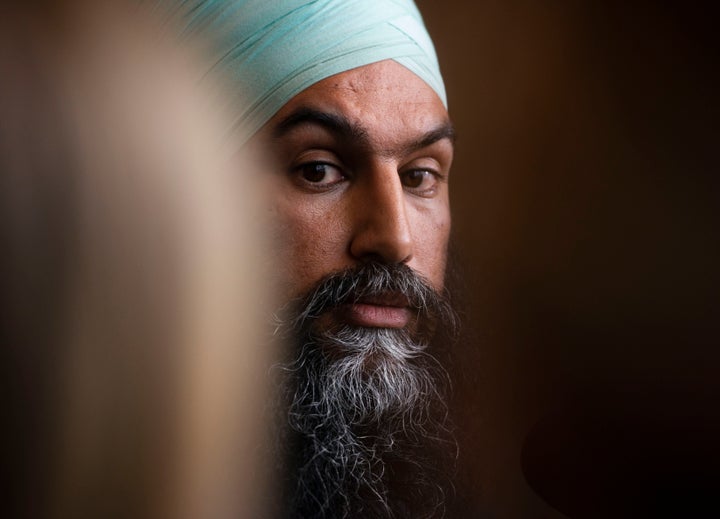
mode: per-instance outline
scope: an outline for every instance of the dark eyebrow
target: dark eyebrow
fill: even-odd
[[[367,132],[363,129],[353,124],[345,118],[336,114],[331,113],[306,107],[301,107],[293,112],[282,120],[275,126],[273,134],[277,138],[282,137],[296,127],[309,124],[313,125],[318,125],[336,134],[345,139],[367,140]]]
[[[273,132],[274,138],[280,138],[297,127],[305,125],[318,125],[336,134],[343,139],[348,140],[368,142],[368,133],[364,128],[352,123],[344,117],[340,115],[307,107],[300,107],[276,124]],[[448,139],[454,146],[456,135],[453,125],[448,121],[427,132],[416,140],[409,143],[403,147],[402,152],[408,154],[429,146],[443,139]]]
[[[407,154],[425,148],[441,140],[446,139],[454,146],[456,138],[456,133],[452,124],[448,121],[447,121],[436,128],[427,132],[423,136],[407,145],[403,151]]]

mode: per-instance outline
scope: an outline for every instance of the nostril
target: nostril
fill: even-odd
[[[383,225],[378,225],[370,227],[366,227],[355,234],[351,244],[351,255],[359,259],[368,258],[391,264],[408,262],[412,255],[412,239],[404,224],[398,225],[399,222],[387,222]]]
[[[368,263],[376,263],[392,265],[398,264],[405,264],[409,263],[412,259],[412,255],[408,255],[398,261],[389,261],[386,255],[375,253],[369,253],[357,258],[363,262]]]

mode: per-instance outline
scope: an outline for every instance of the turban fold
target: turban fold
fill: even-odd
[[[214,71],[220,73],[244,97],[234,121],[252,135],[293,97],[316,82],[338,73],[387,59],[393,59],[420,77],[435,91],[447,107],[446,94],[432,42],[424,26],[420,13],[412,0],[188,0],[180,2],[181,31],[199,34],[209,40],[213,49]]]

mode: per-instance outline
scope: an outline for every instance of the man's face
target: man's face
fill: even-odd
[[[447,112],[438,96],[424,81],[396,62],[388,60],[338,74],[313,85],[289,101],[265,126],[255,139],[263,144],[277,163],[271,177],[270,194],[281,267],[281,298],[286,301],[303,295],[326,275],[371,261],[389,264],[405,264],[423,277],[437,290],[443,287],[450,222],[448,190],[448,177],[453,155],[453,135]],[[379,298],[351,305],[342,313],[335,313],[330,319],[358,326],[400,329],[408,324],[410,313],[402,301]]]
[[[435,509],[443,499],[435,448],[447,449],[442,409],[443,371],[430,352],[430,342],[452,327],[454,316],[443,290],[450,223],[448,177],[453,155],[453,131],[441,100],[425,82],[394,61],[385,61],[342,73],[315,84],[292,99],[266,125],[254,140],[276,161],[268,187],[281,270],[278,274],[282,300],[290,303],[277,315],[278,330],[290,330],[295,340],[286,369],[287,379],[282,383],[287,409],[282,408],[292,439],[287,444],[289,510],[297,517],[386,516],[396,507]],[[424,497],[404,504],[404,478],[414,482],[409,487]],[[389,474],[403,474],[400,482],[390,480]]]

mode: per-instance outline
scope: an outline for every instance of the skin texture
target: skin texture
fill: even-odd
[[[305,293],[325,275],[372,260],[391,264],[404,262],[437,289],[443,288],[450,224],[448,177],[453,155],[453,135],[447,112],[438,96],[424,81],[396,62],[389,60],[351,70],[320,81],[290,100],[254,138],[254,142],[269,151],[275,163],[268,178],[276,245],[283,269],[280,275],[280,300],[289,300]],[[359,319],[367,318],[365,325],[402,324],[402,315],[392,313],[393,301],[373,301],[358,307]]]

